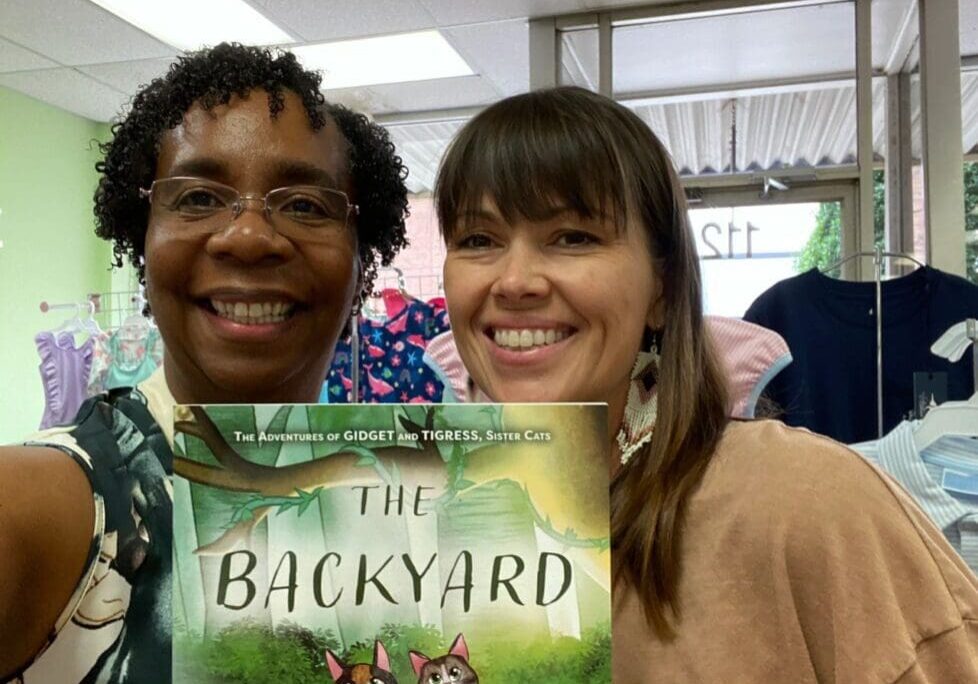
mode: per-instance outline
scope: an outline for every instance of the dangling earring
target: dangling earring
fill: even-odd
[[[627,464],[633,454],[651,440],[657,416],[657,381],[661,359],[656,341],[653,339],[650,350],[638,354],[632,371],[627,400],[621,427],[617,435],[617,442],[620,449],[620,461],[622,465]]]

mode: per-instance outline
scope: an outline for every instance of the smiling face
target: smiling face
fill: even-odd
[[[258,202],[247,202],[241,213],[208,230],[199,222],[179,222],[155,200],[150,215],[145,248],[147,297],[166,345],[165,370],[168,383],[177,401],[207,403],[316,401],[336,341],[348,317],[359,279],[356,234],[352,226],[306,241],[278,233]],[[347,169],[347,143],[332,121],[314,131],[298,96],[286,90],[283,110],[271,119],[266,92],[259,90],[209,110],[193,105],[180,125],[162,135],[155,179],[195,176],[236,188],[242,194],[259,197],[282,186],[320,185],[352,194]],[[190,198],[193,204],[207,200],[205,196]]]
[[[646,328],[660,327],[659,303],[661,287],[643,228],[628,221],[620,229],[610,218],[584,218],[572,211],[563,211],[546,220],[532,221],[518,217],[507,223],[493,202],[484,198],[480,210],[461,218],[449,239],[444,271],[444,284],[454,336],[465,365],[477,385],[496,402],[570,402],[597,401],[609,403],[612,419],[623,411],[631,373]]]

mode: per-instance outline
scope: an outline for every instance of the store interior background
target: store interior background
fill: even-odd
[[[443,251],[429,195],[440,157],[458,128],[481,108],[501,98],[550,84],[571,83],[609,94],[636,111],[663,140],[682,172],[703,266],[707,312],[738,317],[759,293],[779,280],[812,266],[826,268],[841,256],[879,244],[978,282],[978,0],[908,0],[633,2],[570,0],[359,0],[353,3],[306,0],[248,0],[249,6],[290,36],[289,48],[425,30],[437,30],[471,73],[450,77],[333,88],[327,72],[325,96],[368,113],[387,128],[411,172],[410,246],[379,279],[378,288],[400,286],[424,300],[440,294]],[[109,138],[111,124],[140,86],[161,74],[181,49],[142,30],[89,0],[4,0],[0,14],[0,444],[19,439],[36,428],[44,406],[34,334],[60,325],[73,311],[41,312],[41,303],[76,303],[95,293],[108,305],[95,317],[108,327],[122,312],[123,295],[138,289],[129,268],[113,269],[111,247],[94,236],[91,207],[99,142]],[[852,279],[873,277],[871,259],[850,262],[839,275]],[[381,68],[400,59],[379,49]],[[871,16],[868,29],[856,19]]]

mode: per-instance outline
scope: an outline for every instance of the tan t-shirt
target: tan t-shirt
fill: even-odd
[[[702,682],[766,684],[790,683],[957,684],[978,683],[978,580],[904,491],[889,478],[849,449],[831,440],[772,421],[730,424],[702,484],[689,503],[682,554],[683,572],[678,592],[683,617],[674,641],[659,641],[646,623],[634,591],[617,591],[615,604],[613,672],[615,684]]]

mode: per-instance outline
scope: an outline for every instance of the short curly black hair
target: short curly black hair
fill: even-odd
[[[314,130],[319,130],[331,117],[349,144],[349,168],[358,206],[357,229],[362,270],[361,298],[371,292],[378,266],[388,266],[399,250],[407,244],[405,229],[408,206],[405,168],[385,129],[341,105],[327,103],[320,91],[321,75],[304,69],[292,53],[223,42],[215,47],[179,56],[164,76],[155,79],[134,97],[127,115],[112,126],[112,140],[100,145],[103,157],[95,166],[101,177],[95,195],[96,235],[114,243],[115,266],[122,266],[126,258],[136,267],[141,284],[145,282],[144,251],[150,205],[138,192],[154,181],[161,134],[179,125],[187,111],[197,102],[207,109],[226,103],[235,95],[243,96],[255,89],[267,90],[270,115],[274,118],[284,107],[283,90],[293,91],[301,100]]]

